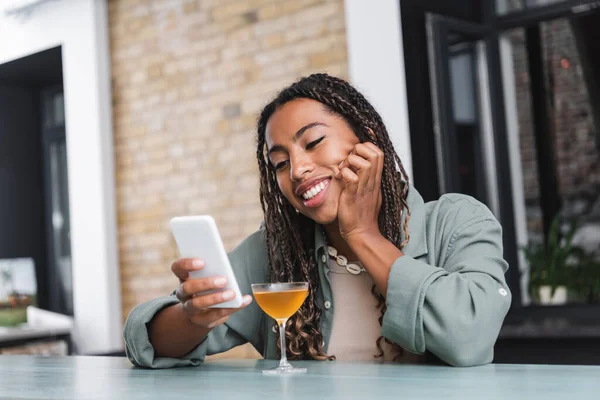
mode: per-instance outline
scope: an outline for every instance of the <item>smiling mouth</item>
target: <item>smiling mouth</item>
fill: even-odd
[[[321,181],[321,182],[317,184],[305,192],[302,196],[304,200],[310,200],[313,198],[324,189],[325,189],[326,185],[325,181]]]
[[[328,190],[330,183],[330,179],[326,179],[316,184],[306,191],[300,196],[298,196],[302,198],[303,205],[308,208],[314,208],[318,207],[324,203],[326,194]]]

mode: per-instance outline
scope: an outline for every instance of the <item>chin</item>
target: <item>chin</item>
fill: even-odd
[[[337,212],[329,211],[325,212],[320,210],[318,211],[313,211],[312,213],[306,214],[304,215],[306,216],[314,221],[319,224],[324,225],[328,225],[336,221],[337,217]]]

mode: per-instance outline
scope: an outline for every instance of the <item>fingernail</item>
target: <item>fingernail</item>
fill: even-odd
[[[225,285],[227,282],[228,281],[224,278],[217,278],[214,280],[214,284],[217,286],[225,286]]]
[[[247,305],[251,303],[252,301],[252,297],[250,296],[244,296],[243,303],[245,305]]]
[[[229,300],[233,298],[236,295],[231,291],[227,291],[222,294],[222,298],[225,300]]]
[[[202,268],[204,266],[204,262],[201,260],[193,260],[192,263],[192,267],[197,268]]]

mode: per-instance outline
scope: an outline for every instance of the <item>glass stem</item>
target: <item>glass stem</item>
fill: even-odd
[[[283,319],[281,320],[277,320],[277,321],[279,325],[280,336],[281,356],[279,367],[279,368],[283,368],[291,366],[290,365],[287,360],[286,349],[285,328],[287,319]]]

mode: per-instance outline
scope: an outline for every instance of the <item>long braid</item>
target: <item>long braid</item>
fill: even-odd
[[[344,118],[361,142],[372,142],[384,152],[384,164],[381,184],[382,204],[378,222],[381,233],[401,250],[409,242],[408,225],[410,214],[407,203],[408,187],[408,176],[393,146],[381,117],[364,96],[344,80],[324,74],[313,74],[298,81],[281,91],[275,99],[265,107],[259,118],[257,129],[257,157],[260,175],[260,200],[265,219],[265,235],[273,282],[289,282],[301,280],[309,282],[308,297],[298,312],[291,317],[286,328],[287,354],[290,359],[310,358],[319,360],[336,359],[323,351],[323,336],[319,327],[322,311],[316,303],[316,297],[320,284],[313,246],[315,222],[297,212],[280,191],[273,166],[269,163],[266,152],[266,126],[269,119],[281,106],[294,99],[305,98],[320,101],[328,111]],[[377,308],[381,308],[380,325],[386,310],[385,299],[373,285],[372,292],[379,302]],[[378,357],[383,355],[381,344],[382,338],[377,339]]]

